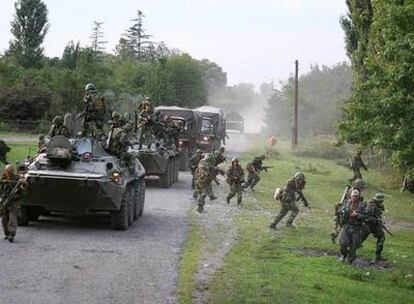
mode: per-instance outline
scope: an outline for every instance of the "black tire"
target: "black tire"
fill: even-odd
[[[133,215],[133,219],[134,221],[138,219],[139,217],[140,204],[139,197],[139,181],[135,181],[133,182],[134,188],[133,205],[134,206]]]
[[[146,186],[144,178],[142,178],[139,182],[139,214],[137,215],[142,216],[143,212],[144,212],[145,200],[145,196]]]
[[[20,206],[18,215],[17,220],[19,226],[27,226],[29,223],[29,218],[28,214],[29,212],[29,208],[26,206]]]
[[[44,208],[35,206],[31,207],[27,207],[28,209],[27,215],[30,222],[31,221],[37,221],[40,215],[44,212]]]
[[[176,165],[177,163],[175,170],[174,178],[174,182],[178,182],[179,178],[179,170],[180,172],[179,163],[179,159],[177,156],[175,159],[176,161]]]
[[[120,209],[116,211],[112,211],[111,214],[111,228],[117,230],[126,230],[128,229],[129,217],[129,204],[131,193],[131,189],[130,185],[128,185],[124,193],[121,204]]]
[[[169,176],[170,174],[169,182],[169,186],[171,186],[174,182],[175,166],[174,158],[170,158],[169,161],[170,165],[170,169]]]
[[[171,164],[170,159],[167,164],[167,167],[165,173],[160,175],[159,178],[159,183],[160,187],[164,188],[168,188],[170,185],[170,177],[171,179],[170,170]]]
[[[133,185],[130,186],[132,186],[132,190],[129,195],[128,202],[128,226],[130,226],[133,224],[134,220],[135,205],[136,205],[134,198],[135,198],[135,192],[133,188]]]

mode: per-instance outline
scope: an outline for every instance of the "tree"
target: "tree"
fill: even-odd
[[[150,43],[149,39],[152,35],[148,35],[143,27],[143,20],[145,16],[142,11],[138,10],[136,18],[131,20],[133,24],[127,31],[125,36],[128,42],[128,46],[132,52],[132,53],[138,60],[143,59],[145,53],[145,49]]]
[[[76,66],[78,62],[80,54],[80,50],[81,51],[79,42],[75,45],[73,41],[71,41],[65,46],[64,53],[63,51],[61,62],[63,66],[69,69],[73,70]]]
[[[40,0],[20,0],[15,3],[16,12],[11,25],[11,31],[15,38],[10,44],[10,46],[8,54],[14,56],[17,62],[23,66],[28,68],[33,67],[40,68],[43,55],[43,51],[42,44],[49,28],[48,19],[48,11],[46,5]]]
[[[92,33],[90,37],[91,39],[91,48],[97,58],[103,53],[105,49],[104,45],[108,42],[101,39],[105,36],[102,30],[102,26],[104,22],[93,21]]]

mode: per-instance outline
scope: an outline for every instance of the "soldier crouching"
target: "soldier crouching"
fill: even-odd
[[[4,235],[4,239],[8,240],[9,242],[13,242],[15,237],[18,223],[17,218],[19,206],[19,200],[21,193],[27,186],[27,182],[15,173],[15,168],[11,165],[7,165],[4,170],[0,184],[1,199],[2,217],[2,224]]]

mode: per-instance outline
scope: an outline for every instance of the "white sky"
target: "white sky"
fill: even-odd
[[[331,65],[346,60],[342,30],[339,24],[339,17],[346,12],[345,0],[121,0],[44,0],[48,7],[51,27],[45,41],[45,53],[49,56],[60,56],[67,42],[71,40],[80,41],[82,45],[89,44],[93,20],[104,21],[105,40],[108,40],[107,50],[111,51],[117,43],[121,34],[130,26],[130,19],[134,18],[138,9],[142,10],[146,16],[145,27],[152,36],[154,41],[165,41],[168,46],[180,49],[199,59],[206,58],[216,62],[228,73],[228,80],[230,85],[242,82],[251,82],[257,85],[274,78],[275,82],[285,79],[293,72],[295,59],[300,60],[300,69],[303,73],[314,63]],[[8,42],[12,37],[9,26],[14,14],[14,0],[0,0],[0,52],[4,51],[8,46]]]

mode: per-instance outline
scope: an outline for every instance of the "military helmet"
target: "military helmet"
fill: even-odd
[[[218,149],[220,152],[224,152],[225,151],[225,147],[221,147]]]
[[[92,91],[96,91],[96,88],[94,84],[92,83],[88,83],[85,88],[86,93],[87,92]]]
[[[295,173],[294,178],[297,180],[305,180],[305,175],[301,172],[299,171]]]
[[[240,162],[239,161],[238,157],[233,157],[232,159],[232,163],[236,162]]]
[[[121,115],[118,113],[120,112],[114,111],[112,113],[112,120],[117,120],[121,118]]]
[[[365,188],[365,182],[361,179],[356,179],[353,183],[353,187],[359,190],[361,190]]]
[[[45,138],[45,136],[43,135],[39,135],[38,139],[40,140],[44,140]]]
[[[353,196],[355,196],[359,197],[360,196],[360,192],[359,191],[355,189],[356,190],[352,190],[351,194],[351,198]]]
[[[384,199],[384,194],[382,193],[376,193],[373,198],[373,200],[377,201],[378,202],[382,202]]]
[[[55,116],[53,120],[53,124],[56,125],[61,125],[63,122],[63,120],[61,116]]]

